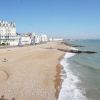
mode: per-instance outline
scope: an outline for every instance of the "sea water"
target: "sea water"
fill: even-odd
[[[66,77],[63,77],[63,81],[61,90],[59,95],[59,99],[57,100],[100,100],[100,40],[78,40],[70,42],[73,44],[83,46],[81,47],[77,47],[77,49],[84,50],[95,51],[98,53],[90,54],[83,53],[79,54],[67,53],[66,54],[62,60],[61,59],[61,64],[62,64],[64,69],[63,70],[65,71]]]

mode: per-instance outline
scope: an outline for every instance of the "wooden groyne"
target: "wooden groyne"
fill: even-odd
[[[60,49],[56,49],[64,52],[77,53],[89,53],[87,54],[98,53],[94,51],[86,51],[76,50],[70,49],[72,50]]]

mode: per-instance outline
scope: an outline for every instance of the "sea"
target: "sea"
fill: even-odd
[[[95,40],[90,39],[88,40],[75,40],[71,41],[65,40],[65,43],[72,45],[76,48],[80,50],[83,50],[94,51],[98,53],[89,54],[85,53],[76,54],[72,53],[66,53],[62,60],[60,62],[63,67],[63,69],[61,73],[62,77],[61,77],[63,80],[60,93],[59,92],[59,96],[58,100],[100,100],[100,40],[94,39]]]

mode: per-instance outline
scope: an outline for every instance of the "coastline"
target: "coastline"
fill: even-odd
[[[56,67],[56,71],[55,80],[54,80],[56,92],[55,93],[56,99],[58,100],[60,91],[61,89],[62,84],[63,80],[63,79],[60,78],[62,77],[61,72],[63,71],[63,67],[60,63],[60,62],[63,58],[65,54],[65,53],[61,55],[58,60],[59,61]]]
[[[63,54],[64,56],[64,52],[58,51],[57,48],[70,48],[65,45],[64,45],[59,42],[48,42],[50,43],[33,46],[18,48],[14,48],[0,49],[0,71],[3,71],[1,72],[0,73],[0,95],[5,95],[5,98],[11,99],[13,97],[17,100],[30,100],[34,98],[34,100],[55,100],[59,97],[58,96],[61,86],[62,81],[60,77],[61,68],[63,68],[59,65],[59,61],[62,57]],[[52,46],[52,49],[48,49],[46,48],[51,48]],[[7,75],[10,77],[7,78]],[[8,74],[6,75],[5,72]]]
[[[56,90],[55,95],[56,99],[58,99],[61,88],[61,87],[63,80],[61,78],[61,74],[60,76],[62,68],[61,64],[58,64],[56,67],[56,74],[54,82],[55,84],[55,88]]]

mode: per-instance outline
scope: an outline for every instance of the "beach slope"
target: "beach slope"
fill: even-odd
[[[12,48],[0,49],[0,95],[3,95],[10,100],[13,96],[15,99],[16,100],[56,100],[56,95],[55,97],[57,90],[55,89],[56,71],[57,70],[56,68],[59,63],[59,61],[60,57],[65,53],[56,49],[58,48],[70,48],[59,42],[48,42],[50,43],[34,46],[20,47]]]

